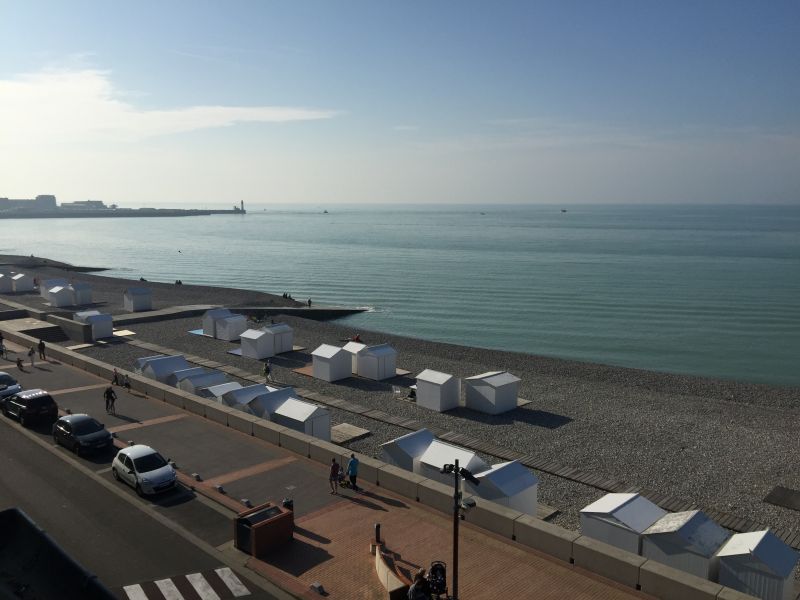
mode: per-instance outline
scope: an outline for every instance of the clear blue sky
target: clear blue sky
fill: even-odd
[[[130,206],[156,203],[263,202],[643,202],[737,203],[800,202],[800,2],[651,2],[281,2],[7,2],[0,0],[0,196],[21,197],[54,192],[62,201],[95,198]]]

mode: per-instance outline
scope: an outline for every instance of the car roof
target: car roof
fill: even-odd
[[[59,418],[59,421],[63,421],[72,424],[83,421],[90,420],[94,420],[94,418],[87,414],[81,413],[76,414],[71,414],[65,415]]]
[[[25,399],[50,395],[44,390],[35,388],[32,389],[21,391],[17,393],[17,397]]]
[[[156,450],[146,445],[141,444],[137,444],[120,450],[120,454],[126,455],[132,459],[136,459],[145,456],[156,453]]]

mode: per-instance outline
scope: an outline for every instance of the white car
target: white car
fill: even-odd
[[[119,450],[112,463],[112,473],[115,479],[123,481],[133,487],[139,495],[150,494],[155,494],[172,488],[176,485],[177,475],[174,467],[154,449],[146,445],[138,444]]]

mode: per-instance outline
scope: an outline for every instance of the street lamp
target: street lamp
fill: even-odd
[[[458,459],[455,459],[454,464],[445,464],[441,470],[441,474],[453,474],[454,480],[453,530],[453,549],[452,572],[452,595],[449,600],[458,600],[458,542],[459,522],[463,517],[462,510],[465,511],[475,506],[474,500],[470,500],[462,503],[461,482],[462,477],[476,486],[481,483],[470,471],[464,468],[460,468]]]

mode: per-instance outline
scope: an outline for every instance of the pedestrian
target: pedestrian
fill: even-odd
[[[407,596],[408,600],[430,600],[431,596],[430,586],[426,577],[425,578],[426,572],[424,568],[420,568],[415,575],[412,584],[409,589]]]
[[[29,349],[28,354],[28,356],[30,360],[31,368],[35,367],[35,362],[36,348],[37,347],[33,346]]]
[[[8,360],[8,357],[7,350],[4,344],[4,340],[0,336],[0,357],[4,358],[4,359]]]
[[[17,357],[16,360],[16,365],[19,370],[24,372],[24,368],[22,359],[21,357]]]
[[[309,308],[310,307],[312,306],[312,302],[310,298],[307,300],[307,304]]]
[[[124,374],[122,384],[126,391],[130,392],[131,388],[131,385],[128,374]]]
[[[329,477],[329,481],[331,489],[331,494],[337,495],[340,466],[337,462],[335,457],[331,459],[331,464]]]
[[[358,492],[357,479],[358,472],[359,462],[355,455],[351,453],[351,457],[348,463],[346,471],[350,481],[351,487],[354,491]]]
[[[265,383],[273,381],[270,361],[268,358],[265,363],[263,368],[263,372],[265,379]]]
[[[104,394],[106,410],[107,414],[115,414],[115,409],[114,405],[116,398],[116,394],[112,386],[108,386],[105,391]]]
[[[113,371],[112,385],[120,385],[120,376],[116,368],[114,368]]]
[[[41,339],[40,338],[37,349],[38,347],[39,358],[46,361],[46,347],[45,342]]]

